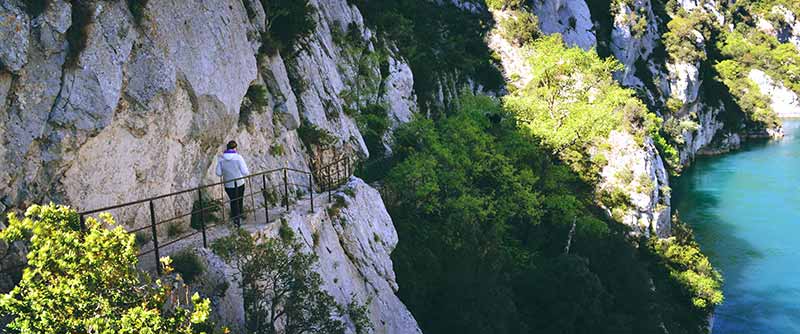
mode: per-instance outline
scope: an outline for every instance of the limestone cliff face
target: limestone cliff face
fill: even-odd
[[[368,315],[374,327],[374,333],[385,333],[410,334],[421,333],[412,315],[395,294],[398,288],[390,256],[398,241],[397,234],[378,192],[359,179],[353,177],[342,191],[334,195],[343,199],[344,205],[336,210],[316,210],[316,214],[296,209],[283,217],[303,245],[305,251],[314,252],[320,258],[316,269],[325,280],[324,287],[338,302],[347,305],[354,297],[359,303],[367,304]],[[218,320],[236,327],[244,324],[241,292],[237,287],[237,272],[207,249],[197,249],[207,269],[196,286],[212,299]],[[279,236],[279,224],[250,227],[251,231],[271,239]],[[351,333],[354,329],[349,322]]]
[[[212,165],[228,140],[237,140],[252,172],[286,166],[307,170],[319,151],[303,143],[296,130],[303,124],[314,125],[330,133],[339,148],[351,147],[360,157],[370,155],[353,114],[368,104],[384,104],[393,127],[408,121],[417,109],[411,70],[387,42],[380,42],[365,25],[359,11],[344,0],[314,0],[316,28],[311,35],[282,53],[268,54],[259,52],[267,18],[259,0],[151,0],[136,19],[124,1],[92,1],[83,12],[65,0],[52,0],[41,14],[29,14],[22,0],[0,0],[0,141],[0,210],[23,208],[31,203],[53,201],[85,209],[135,200],[216,181]],[[344,212],[354,217],[352,227],[317,226],[332,244],[343,238],[338,254],[317,247],[323,266],[340,263],[341,269],[324,271],[325,286],[341,300],[354,292],[361,298],[376,296],[370,315],[380,332],[419,332],[413,318],[394,295],[396,288],[388,255],[397,241],[388,214],[377,209],[380,198],[373,190],[365,189],[370,205],[353,205]],[[255,103],[246,93],[253,87],[264,87],[266,103]],[[323,224],[294,217],[291,222],[300,230]],[[86,41],[81,49],[67,36],[76,32]],[[82,29],[73,18],[95,18]],[[372,251],[350,258],[342,252],[357,253],[358,249]],[[372,245],[373,232],[383,240],[383,245]]]
[[[771,99],[771,108],[781,117],[800,117],[800,97],[793,91],[785,87],[781,82],[773,80],[767,73],[757,69],[753,69],[748,75],[749,79],[756,83],[762,92]]]

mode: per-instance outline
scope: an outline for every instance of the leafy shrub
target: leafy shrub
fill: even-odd
[[[707,312],[722,303],[724,298],[721,290],[722,280],[721,274],[713,268],[707,257],[702,254],[689,229],[676,216],[672,221],[676,229],[675,236],[665,239],[652,239],[650,245],[655,253],[661,258],[673,278],[684,287],[690,296],[692,305],[698,309]]]
[[[170,238],[174,238],[179,236],[186,232],[186,229],[184,225],[180,222],[174,222],[176,223],[172,223],[167,226],[167,237]]]
[[[526,0],[486,0],[486,4],[490,9],[497,10],[506,10],[504,9],[512,10],[516,10],[522,8]]]
[[[252,105],[256,108],[262,108],[268,106],[269,102],[267,89],[261,85],[253,85],[249,86],[245,96],[251,101]]]
[[[505,98],[505,106],[515,113],[518,119],[555,154],[565,161],[587,181],[593,181],[597,176],[598,166],[587,153],[589,147],[604,142],[612,130],[628,130],[642,140],[649,129],[657,125],[657,117],[649,113],[643,103],[636,98],[632,90],[623,88],[613,78],[612,73],[622,68],[614,59],[602,59],[593,51],[585,51],[576,47],[567,47],[559,35],[543,37],[531,44],[531,55],[527,62],[531,66],[533,79],[526,87]]]
[[[316,23],[314,16],[316,9],[308,0],[260,0],[267,16],[268,30],[262,34],[262,52],[269,54],[274,54],[279,51],[284,52],[294,47],[302,39],[310,35],[316,27]]]
[[[533,14],[527,11],[516,11],[508,18],[500,21],[500,31],[503,37],[511,43],[517,46],[523,46],[533,41],[541,36],[541,32],[539,29],[539,22],[537,17]]]
[[[210,196],[205,194],[202,201],[199,199],[194,201],[192,207],[192,213],[190,219],[190,227],[196,230],[201,230],[204,224],[207,226],[219,223],[221,220],[218,214],[221,210],[223,204],[218,201],[209,200]]]
[[[285,154],[285,150],[283,145],[280,143],[275,142],[277,143],[273,143],[270,147],[270,154],[277,157],[277,156],[281,156]]]
[[[385,35],[388,40],[394,41],[401,55],[408,60],[414,76],[414,88],[418,95],[419,103],[423,111],[430,108],[435,112],[444,112],[437,107],[435,94],[442,83],[442,78],[447,77],[458,87],[467,83],[467,79],[474,80],[488,90],[497,90],[503,88],[505,83],[501,73],[495,65],[487,60],[491,53],[484,39],[494,24],[491,14],[477,1],[479,11],[475,12],[460,9],[450,1],[432,1],[402,0],[390,1],[350,0],[349,2],[358,6],[368,24],[379,34]]]
[[[693,11],[692,14],[679,15],[675,17],[667,24],[668,30],[663,36],[663,41],[667,49],[670,58],[675,62],[680,62],[693,63],[705,60],[707,57],[703,43],[697,39],[708,39],[710,20],[704,13],[704,11]]]
[[[370,104],[362,109],[356,120],[359,128],[372,158],[383,156],[385,149],[383,142],[383,138],[390,125],[386,106],[381,104]]]
[[[314,146],[325,147],[333,145],[336,141],[336,137],[334,136],[328,131],[306,121],[303,121],[301,125],[297,130],[299,136],[301,140],[308,149]]]
[[[15,288],[0,298],[0,311],[13,317],[8,329],[25,333],[192,333],[207,321],[210,311],[210,299],[201,299],[197,293],[190,298],[180,293],[184,288],[183,283],[171,275],[170,258],[162,258],[165,275],[155,282],[147,279],[148,275],[137,270],[138,258],[133,236],[117,225],[109,214],[102,214],[99,221],[91,217],[87,218],[82,230],[77,212],[67,207],[54,205],[44,206],[33,205],[27,210],[22,221],[13,214],[9,215],[8,227],[0,232],[0,239],[6,242],[21,242],[26,244],[28,251],[28,262],[21,280]]]
[[[175,271],[180,274],[184,281],[188,284],[193,283],[196,278],[205,272],[205,266],[197,255],[190,251],[182,251],[170,257],[172,258],[172,265]]]

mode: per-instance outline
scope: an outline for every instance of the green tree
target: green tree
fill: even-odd
[[[312,269],[318,259],[314,253],[306,253],[302,251],[302,244],[296,240],[290,229],[282,226],[282,236],[278,238],[264,238],[252,235],[246,231],[238,229],[229,236],[219,239],[212,244],[213,251],[227,262],[231,263],[240,274],[241,279],[238,283],[243,292],[247,326],[251,333],[286,334],[319,333],[345,333],[345,324],[338,319],[348,316],[356,325],[357,333],[368,333],[372,326],[366,315],[366,309],[355,301],[345,306],[339,304],[326,292],[321,288],[322,280],[319,274]]]
[[[89,217],[85,223],[85,231],[81,230],[78,214],[69,207],[51,205],[45,206],[34,205],[27,210],[24,219],[18,219],[14,213],[9,215],[9,226],[0,233],[0,239],[6,242],[22,241],[28,248],[28,266],[24,269],[22,279],[14,289],[0,298],[0,310],[15,317],[8,327],[23,333],[193,333],[206,322],[210,312],[210,301],[194,294],[189,301],[182,297],[183,291],[174,290],[174,286],[182,286],[180,277],[166,276],[154,283],[142,278],[145,274],[137,271],[137,249],[134,244],[134,236],[117,226],[110,215],[104,213],[99,221]],[[168,276],[171,272],[169,257],[161,260]]]
[[[586,156],[590,146],[604,142],[612,130],[627,130],[637,134],[640,139],[659,122],[656,117],[648,113],[643,103],[635,97],[634,92],[619,85],[612,77],[613,72],[621,70],[622,66],[612,58],[601,59],[594,50],[586,51],[576,47],[567,47],[560,36],[556,34],[542,38],[531,44],[528,63],[531,67],[533,80],[525,87],[505,99],[505,106],[514,112],[519,120],[551,150],[589,181],[597,176],[597,162]]]
[[[267,17],[267,30],[262,36],[262,46],[263,50],[270,54],[280,51],[285,51],[295,47],[300,40],[310,35],[316,27],[316,22],[314,16],[316,9],[308,0],[260,0]]]

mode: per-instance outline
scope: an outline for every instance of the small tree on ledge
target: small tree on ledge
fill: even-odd
[[[293,232],[284,222],[281,227],[280,238],[270,238],[262,240],[239,228],[229,236],[217,240],[212,246],[213,251],[227,262],[233,265],[240,275],[239,286],[242,290],[248,333],[266,334],[345,333],[345,325],[340,319],[348,316],[355,325],[356,334],[371,332],[372,325],[366,315],[366,307],[353,301],[346,306],[338,304],[333,297],[321,288],[322,280],[319,274],[312,269],[318,259],[314,253],[305,253],[301,250],[302,244],[296,240]]]

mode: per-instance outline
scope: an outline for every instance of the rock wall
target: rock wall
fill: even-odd
[[[546,0],[542,1],[533,1],[533,11],[538,16],[541,30],[547,34],[560,33],[566,43],[586,49],[593,47],[597,42],[589,9],[585,1],[581,0]]]
[[[781,82],[773,80],[769,75],[762,71],[754,68],[748,75],[749,79],[756,83],[759,87],[762,93],[769,97],[771,101],[771,107],[779,116],[784,118],[791,117],[800,117],[800,97],[793,91],[785,87]]]
[[[315,269],[324,279],[324,289],[330,293],[339,304],[347,305],[354,297],[359,303],[367,304],[368,315],[374,327],[374,334],[385,334],[421,333],[412,315],[395,294],[398,289],[390,255],[398,241],[397,234],[378,192],[359,179],[353,177],[343,190],[333,195],[342,199],[344,204],[336,210],[318,210],[314,213],[294,211],[284,217],[304,246],[303,251],[318,254],[319,262]],[[237,287],[237,272],[208,250],[199,248],[198,252],[207,270],[194,287],[204,291],[204,295],[212,296],[213,307],[218,310],[217,319],[224,323],[242,327],[244,322],[241,292]],[[267,238],[279,238],[279,223],[256,227],[255,232]],[[349,333],[353,333],[354,329],[348,318]],[[228,286],[223,291],[219,286]]]
[[[263,10],[258,1],[150,1],[141,22],[137,22],[123,1],[98,2],[91,5],[96,19],[85,30],[86,46],[73,63],[67,60],[71,49],[66,34],[71,25],[72,5],[62,0],[54,0],[38,17],[29,17],[20,1],[4,0],[0,9],[4,21],[0,28],[0,34],[15,42],[0,47],[0,118],[0,135],[3,139],[0,175],[0,198],[7,207],[24,207],[27,203],[54,200],[84,208],[130,200],[213,181],[213,160],[227,140],[236,139],[253,171],[286,165],[308,170],[310,148],[305,148],[296,131],[303,120],[327,130],[337,138],[337,146],[349,145],[366,157],[369,153],[352,115],[344,111],[371,103],[384,103],[394,125],[408,121],[416,110],[412,73],[405,61],[394,56],[391,45],[378,45],[356,8],[343,1],[315,1],[317,27],[311,36],[284,54],[259,54],[260,34],[265,27]],[[245,96],[251,85],[266,86],[269,104],[254,107]],[[352,42],[338,37],[349,29],[357,29],[360,39]],[[372,60],[375,52],[385,53],[388,67]],[[249,18],[246,4],[255,14]],[[341,98],[348,93],[358,98]]]
[[[31,203],[53,201],[87,209],[130,201],[215,182],[214,163],[228,140],[236,140],[252,172],[287,166],[308,171],[320,150],[303,142],[296,130],[303,124],[317,126],[333,136],[335,148],[353,148],[362,158],[370,155],[354,118],[360,109],[372,103],[384,105],[393,127],[410,120],[417,109],[411,69],[388,42],[382,42],[366,27],[359,11],[345,0],[312,0],[316,27],[310,36],[275,54],[259,52],[267,18],[259,0],[150,0],[140,16],[134,17],[126,1],[89,1],[74,5],[64,0],[51,0],[41,14],[30,14],[23,0],[0,0],[0,115],[0,211],[23,209]],[[334,255],[326,248],[314,248],[320,255],[326,287],[340,300],[355,292],[360,298],[376,297],[370,309],[376,328],[389,333],[419,332],[414,319],[394,294],[397,289],[388,255],[398,240],[377,193],[364,185],[353,185],[365,195],[342,213],[354,221],[353,226],[334,228],[321,222],[324,217],[291,217],[292,226],[300,230],[319,229],[327,245],[341,244]],[[254,87],[263,87],[266,103],[258,103],[246,93]],[[118,221],[135,221],[146,213],[126,212]],[[375,235],[384,241],[377,246],[372,239]],[[330,269],[334,262],[342,263],[340,269]],[[191,200],[173,206],[190,206]]]

